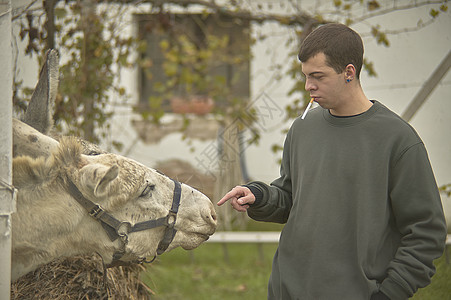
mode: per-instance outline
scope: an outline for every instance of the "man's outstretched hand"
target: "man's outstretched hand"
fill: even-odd
[[[218,201],[217,205],[220,206],[230,200],[232,207],[236,210],[241,212],[245,212],[249,207],[249,205],[254,203],[255,201],[255,197],[249,188],[241,186],[236,186],[230,191],[226,194],[225,194],[223,198]]]

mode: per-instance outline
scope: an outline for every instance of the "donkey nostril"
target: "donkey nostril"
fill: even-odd
[[[212,210],[209,215],[210,218],[211,216],[212,221],[216,223],[217,217],[216,212],[213,210]]]
[[[217,217],[216,213],[214,211],[210,211],[210,212],[205,214],[204,216],[206,221],[213,223],[216,223]]]

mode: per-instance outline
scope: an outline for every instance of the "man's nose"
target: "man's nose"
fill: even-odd
[[[305,90],[307,91],[316,90],[316,85],[312,83],[312,81],[308,79],[306,79],[305,82]]]

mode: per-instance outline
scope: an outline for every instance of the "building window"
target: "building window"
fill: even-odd
[[[157,106],[165,112],[205,114],[211,111],[214,107],[221,108],[227,107],[232,101],[247,101],[249,97],[249,67],[250,45],[249,22],[235,19],[216,14],[140,14],[134,15],[137,21],[139,37],[146,42],[147,47],[141,58],[144,63],[139,70],[139,107],[151,109]]]

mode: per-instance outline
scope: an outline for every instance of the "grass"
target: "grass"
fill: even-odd
[[[425,288],[419,289],[417,293],[411,298],[414,300],[451,300],[451,249],[447,249],[448,256],[450,257],[450,262],[447,264],[445,255],[435,261],[437,271],[435,275],[433,276],[431,284]]]
[[[263,257],[260,256],[258,246],[254,244],[227,244],[228,262],[225,258],[223,244],[204,244],[194,250],[186,251],[179,248],[163,255],[158,260],[148,267],[147,272],[142,274],[142,279],[156,294],[151,298],[159,300],[166,299],[197,299],[201,300],[230,299],[266,299],[266,286],[270,273],[273,254],[277,248],[276,244],[263,244]]]
[[[179,248],[165,254],[148,267],[147,271],[142,274],[142,279],[156,294],[151,298],[157,300],[169,299],[173,300],[182,299],[217,300],[238,299],[266,299],[267,283],[271,270],[272,258],[277,246],[276,244],[262,244],[262,253],[257,244],[227,244],[228,262],[225,258],[224,245],[207,243],[190,252]],[[412,300],[451,300],[451,263],[447,264],[444,256],[436,261],[437,273],[433,278],[430,286],[419,290]]]

